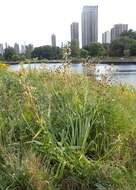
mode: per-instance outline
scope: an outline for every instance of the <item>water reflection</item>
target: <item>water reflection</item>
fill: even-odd
[[[117,83],[135,85],[136,87],[136,65],[134,64],[125,64],[113,65],[101,64],[97,64],[93,69],[90,67],[85,67],[80,63],[78,64],[71,64],[71,71],[75,73],[75,72],[81,74],[86,74],[84,75],[94,74],[97,80],[101,80],[103,76],[109,76],[111,79],[113,83]],[[48,69],[53,70],[60,68],[63,68],[62,64],[25,64],[24,63],[23,68],[29,69],[35,69],[44,68],[44,67]],[[16,71],[20,70],[22,66],[20,65],[11,65],[10,68],[10,70]]]

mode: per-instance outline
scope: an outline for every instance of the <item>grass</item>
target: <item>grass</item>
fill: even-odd
[[[46,70],[22,70],[16,73],[10,72],[2,68],[0,71],[0,166],[0,190],[93,190],[132,190],[136,189],[136,119],[136,91],[133,87],[117,86],[111,86],[103,82],[97,82],[92,78],[60,71],[52,72]]]

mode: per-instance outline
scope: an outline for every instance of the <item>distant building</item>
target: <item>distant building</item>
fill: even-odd
[[[65,43],[61,42],[61,48],[64,48],[64,44]]]
[[[112,41],[118,38],[119,36],[120,38],[120,35],[124,32],[128,31],[128,24],[115,24],[113,28],[111,30],[111,41]]]
[[[53,34],[51,36],[51,41],[52,47],[56,47],[56,36],[57,35]]]
[[[15,52],[18,54],[20,53],[19,45],[20,44],[16,43],[14,45]]]
[[[25,45],[21,45],[21,54],[25,54],[26,50],[26,46]]]
[[[71,41],[77,40],[79,43],[79,23],[75,22],[74,21],[71,25]]]
[[[3,55],[4,51],[3,44],[0,44],[0,55]]]
[[[6,50],[9,46],[7,42],[5,44],[5,48]]]
[[[103,33],[102,36],[102,43],[105,44],[110,44],[111,40],[111,38],[110,31],[107,31]]]
[[[25,53],[27,58],[31,58],[31,54],[34,49],[34,48],[33,44],[29,44],[25,46]]]
[[[83,7],[82,16],[82,47],[83,47],[91,43],[99,42],[98,41],[98,6],[85,6]]]

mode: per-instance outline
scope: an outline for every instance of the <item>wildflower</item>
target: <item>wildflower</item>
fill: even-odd
[[[3,63],[0,63],[0,69],[7,69],[8,67],[8,65]]]

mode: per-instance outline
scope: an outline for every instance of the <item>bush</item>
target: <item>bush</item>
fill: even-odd
[[[93,43],[89,44],[89,45],[84,47],[84,49],[88,51],[88,55],[92,57],[97,57],[104,56],[106,54],[106,50],[102,44],[98,43]]]
[[[136,130],[135,126],[136,118],[136,102],[135,89],[122,86],[110,86],[104,82],[97,82],[93,78],[72,74],[66,71],[59,70],[55,72],[50,72],[43,69],[38,71],[32,70],[27,71],[23,70],[17,73],[12,73],[5,70],[0,70],[0,150],[0,190],[10,189],[47,190],[61,189],[64,190],[82,190],[86,189],[91,190],[109,189],[113,190],[118,189],[135,189],[136,185],[135,178],[136,173],[135,170],[136,163],[135,156],[135,144]]]

